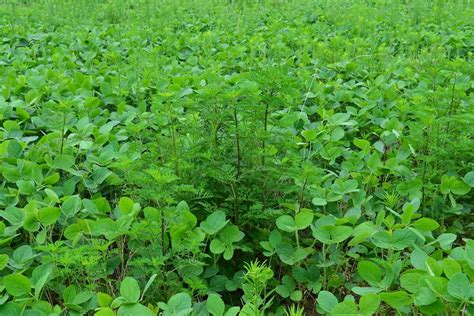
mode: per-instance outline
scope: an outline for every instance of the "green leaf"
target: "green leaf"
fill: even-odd
[[[462,181],[458,180],[453,183],[451,188],[450,189],[453,194],[458,195],[464,195],[470,192],[471,186]]]
[[[370,147],[370,142],[364,139],[360,139],[356,138],[353,141],[354,145],[358,147],[359,149],[364,150],[364,151],[369,149]]]
[[[128,214],[132,212],[134,207],[134,203],[133,200],[127,197],[121,197],[119,201],[119,208],[122,213],[127,214]]]
[[[330,313],[333,309],[338,303],[338,299],[330,292],[326,291],[320,291],[318,295],[317,302],[318,306],[326,313]]]
[[[301,290],[296,290],[294,291],[290,294],[290,298],[291,300],[296,302],[302,300],[303,294]]]
[[[301,230],[306,228],[312,223],[313,217],[313,213],[309,212],[299,212],[295,217],[295,228],[296,226],[297,230]]]
[[[225,260],[229,260],[233,257],[234,253],[234,247],[231,245],[227,245],[223,255],[223,257]]]
[[[367,294],[362,296],[359,302],[359,307],[362,314],[367,315],[375,314],[377,312],[380,305],[381,301],[380,297],[376,294]]]
[[[304,137],[307,142],[309,142],[313,141],[316,137],[317,136],[317,132],[314,130],[305,130],[301,132],[302,136]]]
[[[327,200],[324,198],[319,197],[315,197],[312,199],[312,203],[317,206],[322,206],[327,205]]]
[[[8,275],[3,278],[3,284],[10,295],[17,297],[26,295],[30,293],[31,286],[30,281],[28,278],[20,274],[16,273],[17,274],[12,274]]]
[[[121,283],[120,288],[120,293],[121,295],[126,301],[135,303],[139,301],[140,297],[140,287],[138,283],[134,278],[130,277],[126,277]]]
[[[8,264],[9,256],[5,254],[0,254],[0,271],[2,271],[7,265]]]
[[[471,171],[467,173],[466,174],[463,179],[465,183],[471,187],[474,187],[474,171]]]
[[[422,282],[427,275],[428,274],[424,271],[416,270],[410,270],[412,271],[408,271],[400,276],[400,283],[401,287],[411,293],[416,293],[419,289],[422,283]]]
[[[427,275],[423,278],[423,279],[421,283],[426,283],[431,290],[438,296],[442,296],[446,295],[447,291],[447,285],[448,281],[446,278],[442,277],[438,277]]]
[[[56,222],[59,218],[61,214],[61,210],[57,207],[48,206],[48,207],[41,208],[38,213],[38,217],[40,221],[42,224],[47,226],[55,224]]]
[[[69,155],[60,155],[56,157],[54,161],[54,167],[58,169],[66,170],[72,167],[75,161],[74,157]]]
[[[359,315],[359,312],[357,306],[354,302],[349,300],[346,300],[340,303],[339,303],[332,309],[331,314],[332,315]]]
[[[414,227],[422,231],[426,231],[428,232],[432,231],[436,229],[440,226],[437,222],[431,219],[427,218],[421,218],[416,221],[413,224]]]
[[[217,316],[221,316],[224,314],[225,306],[224,302],[223,301],[219,295],[215,294],[210,294],[206,302],[206,306],[208,311],[211,315]]]
[[[123,305],[118,309],[117,316],[129,316],[133,315],[148,316],[155,316],[156,314],[146,307],[140,304],[136,303],[134,304],[125,304]]]
[[[441,265],[444,273],[448,278],[449,279],[451,279],[456,273],[461,272],[461,267],[457,261],[451,258],[444,258]]]
[[[78,196],[70,196],[62,205],[62,210],[66,217],[70,218],[77,214],[77,212],[81,209],[82,205],[82,201],[80,197]]]
[[[412,245],[416,239],[416,235],[411,231],[407,229],[399,229],[401,230],[396,230],[391,233],[387,231],[382,231],[378,232],[372,236],[372,242],[378,247],[386,249],[390,249],[401,250]]]
[[[379,266],[374,263],[370,261],[362,261],[358,263],[357,270],[362,279],[369,283],[372,286],[376,286],[382,279],[383,275],[382,271],[379,267]]]
[[[474,240],[470,240],[466,242],[465,253],[465,258],[468,264],[471,269],[474,269]]]
[[[167,304],[170,308],[171,310],[176,312],[189,310],[190,309],[192,304],[191,297],[186,293],[180,293],[173,295],[170,299]],[[183,313],[182,315],[187,315]]]
[[[381,161],[378,153],[374,152],[368,159],[367,164],[368,168],[372,171],[376,173],[383,165]]]
[[[416,294],[414,300],[414,304],[417,306],[429,305],[435,302],[436,302],[437,298],[435,293],[433,293],[433,291],[427,287],[421,287]]]
[[[220,231],[228,222],[225,218],[226,218],[225,213],[222,211],[215,211],[215,212],[209,215],[205,221],[201,222],[200,226],[206,234],[213,235]]]
[[[279,229],[286,232],[294,232],[296,229],[295,222],[293,218],[291,216],[287,215],[283,215],[279,217],[278,217],[276,221],[276,224]]]
[[[239,229],[236,225],[228,225],[223,229],[219,232],[219,236],[222,241],[227,244],[231,244],[238,241],[242,240],[245,235]]]
[[[92,298],[94,297],[95,293],[91,291],[87,290],[79,292],[77,295],[74,296],[72,303],[78,305],[82,304],[88,301]]]
[[[158,274],[157,275],[156,273],[152,275],[147,282],[143,290],[142,295],[142,299],[144,296],[144,295],[152,284],[156,278]]]
[[[312,227],[313,232],[313,236],[320,241],[326,244],[330,244],[339,243],[349,238],[352,233],[353,229],[348,226],[333,226],[327,225],[329,226]]]
[[[457,272],[448,282],[447,289],[448,293],[454,297],[455,297],[464,301],[466,301],[471,297],[472,291],[470,282],[466,275],[461,272]]]
[[[20,194],[26,195],[30,195],[34,193],[35,191],[35,185],[33,181],[29,180],[28,181],[24,180],[20,180],[16,182],[16,184],[19,189]]]
[[[109,307],[113,299],[112,298],[109,294],[104,293],[100,292],[97,293],[97,298],[99,306],[104,307]]]
[[[374,287],[353,287],[351,290],[355,293],[361,296],[369,294],[376,294],[381,292],[382,291],[380,288]]]
[[[105,308],[102,308],[97,312],[93,315],[96,316],[114,316],[116,315],[114,311],[112,309],[108,307],[103,307]]]
[[[442,268],[441,267],[435,259],[431,257],[427,257],[425,261],[425,269],[428,271],[430,275],[435,276],[440,276],[442,272]]]
[[[236,316],[240,310],[240,307],[235,306],[230,308],[229,309],[225,314],[225,316]]]
[[[444,233],[440,235],[439,235],[436,241],[439,242],[440,246],[443,250],[447,250],[451,248],[452,244],[457,238],[458,237],[454,234],[450,233]]]
[[[389,292],[381,293],[379,294],[382,300],[384,301],[393,308],[399,310],[404,308],[412,303],[412,300],[410,296],[407,292],[403,291],[397,291],[393,292]]]
[[[470,185],[464,181],[459,180],[454,176],[449,176],[445,175],[441,177],[441,179],[440,190],[442,194],[449,194],[450,192],[456,195],[462,195],[467,194],[470,190],[471,186]]]
[[[216,254],[220,254],[224,252],[225,250],[225,245],[218,239],[213,239],[210,244],[210,249],[212,253]]]

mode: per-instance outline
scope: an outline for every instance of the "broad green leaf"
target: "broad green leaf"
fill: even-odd
[[[436,295],[430,288],[426,287],[422,287],[416,292],[414,300],[414,304],[417,306],[429,305],[435,302],[436,302],[437,298]]]
[[[5,254],[0,254],[0,271],[2,271],[7,265],[8,264],[9,256]]]
[[[303,296],[303,292],[300,290],[297,290],[293,291],[290,295],[290,299],[293,301],[297,302],[301,300],[302,300]]]
[[[110,308],[108,307],[104,307],[106,308],[101,308],[99,311],[94,314],[94,316],[114,316],[116,315],[114,311]]]
[[[409,295],[409,294],[404,291],[397,291],[393,292],[387,292],[381,293],[379,294],[382,300],[384,301],[393,308],[398,310],[402,309],[407,306],[408,306],[412,303],[412,299]]]
[[[382,271],[379,267],[379,266],[374,263],[370,261],[360,261],[357,266],[357,270],[362,279],[366,281],[371,285],[374,286],[381,281],[383,276]]]
[[[140,297],[140,287],[138,283],[134,278],[130,277],[127,277],[121,282],[120,287],[120,293],[121,295],[126,301],[135,303],[139,301]]]
[[[296,229],[295,221],[294,220],[291,216],[287,215],[283,215],[279,217],[278,217],[276,221],[276,224],[279,229],[286,232],[294,232]]]
[[[206,302],[206,306],[208,311],[211,315],[217,316],[221,316],[224,314],[225,306],[224,302],[219,295],[215,294],[210,294]]]
[[[469,171],[471,172],[466,173],[463,179],[465,183],[469,185],[470,187],[474,187],[474,171]]]
[[[109,294],[104,293],[100,292],[98,292],[97,295],[97,299],[99,306],[104,307],[108,307],[111,303],[113,299],[112,298]]]
[[[349,238],[352,233],[353,229],[347,226],[326,226],[314,227],[313,225],[312,229],[314,237],[323,243],[330,244],[339,243]]]
[[[136,303],[134,304],[127,304],[123,305],[118,309],[117,316],[129,316],[133,315],[148,316],[153,316],[157,315],[148,308],[140,304]]]
[[[332,315],[359,315],[359,312],[357,306],[354,302],[348,300],[342,301],[344,302],[339,303],[332,309],[331,314]]]
[[[442,268],[434,258],[430,257],[427,257],[425,261],[425,270],[427,270],[430,275],[435,276],[440,276],[442,273]]]
[[[61,212],[60,208],[56,207],[49,206],[47,207],[41,208],[38,213],[38,217],[40,221],[42,224],[47,226],[55,224],[56,222],[59,218],[61,214]]]
[[[407,229],[396,230],[391,233],[387,231],[382,231],[377,233],[372,236],[372,242],[378,247],[386,249],[390,249],[401,250],[412,245],[416,239],[416,235],[411,231]]]
[[[34,193],[35,191],[35,185],[33,181],[29,180],[20,180],[16,182],[16,184],[19,189],[20,194],[26,195],[30,195]]]
[[[133,200],[127,197],[121,197],[119,201],[119,208],[121,212],[125,214],[129,214],[133,211],[134,205],[134,204]]]
[[[317,136],[317,132],[314,130],[305,130],[301,132],[302,136],[304,137],[307,142],[309,142],[313,141],[316,137]]]
[[[70,218],[74,216],[80,210],[82,205],[82,201],[80,197],[78,196],[70,196],[62,205],[62,210],[65,215]]]
[[[3,280],[3,284],[5,287],[7,292],[11,295],[15,297],[23,296],[29,294],[31,289],[31,287],[30,280],[26,277],[20,274],[16,273],[14,274],[10,274],[4,277]]]
[[[222,211],[215,211],[215,212],[209,215],[205,221],[201,222],[200,226],[204,231],[205,232],[210,235],[213,235],[220,231],[227,223],[225,213]]]
[[[312,223],[313,217],[313,213],[309,212],[300,212],[295,216],[295,220],[294,223],[297,230],[301,230],[306,228]]]
[[[230,308],[229,307],[229,311],[228,309],[227,312],[223,315],[228,316],[236,316],[239,312],[240,311],[240,307],[235,306]]]
[[[170,299],[167,304],[169,306],[171,310],[177,312],[189,310],[191,307],[192,302],[191,301],[191,297],[186,293],[179,293],[174,295],[170,298]],[[187,315],[185,314],[183,313],[183,315]]]
[[[410,270],[400,276],[400,283],[401,287],[411,293],[415,293],[419,290],[421,286],[423,281],[427,275],[427,272],[418,270]]]
[[[376,313],[377,312],[380,305],[381,301],[380,297],[376,294],[366,294],[361,297],[359,303],[359,307],[362,314],[367,315],[371,315]]]
[[[446,250],[450,249],[452,244],[457,238],[458,237],[454,234],[450,233],[444,233],[440,235],[439,235],[437,239],[436,240],[440,245],[442,249]]]
[[[465,258],[467,262],[471,269],[474,269],[474,240],[470,240],[466,242],[465,253]]]
[[[414,227],[422,231],[428,231],[426,232],[432,231],[438,228],[439,226],[439,224],[435,221],[431,219],[427,218],[421,218],[416,221],[413,224]]]
[[[459,272],[454,275],[451,278],[448,282],[447,289],[448,293],[454,297],[455,297],[464,301],[467,301],[472,295],[472,291],[471,284],[469,280],[465,274],[461,272]]]
[[[461,267],[457,261],[451,258],[444,258],[441,265],[444,273],[447,277],[449,279],[451,279],[456,273],[461,272]]]
[[[225,245],[218,239],[213,239],[210,244],[210,249],[212,253],[217,254],[223,253],[225,249]]]
[[[330,313],[333,309],[338,303],[338,299],[330,292],[326,291],[320,291],[318,295],[317,302],[318,305],[321,309],[327,313]]]

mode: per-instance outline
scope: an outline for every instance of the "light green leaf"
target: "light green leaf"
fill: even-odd
[[[317,303],[320,308],[327,313],[330,313],[333,309],[338,303],[338,299],[330,292],[324,290],[319,292],[317,300]]]
[[[135,303],[139,301],[140,297],[140,287],[138,283],[134,278],[130,277],[127,277],[121,282],[120,287],[120,293],[121,295],[126,301]]]
[[[131,213],[133,210],[134,204],[133,200],[127,197],[121,197],[119,201],[119,208],[122,213],[127,214]]]
[[[311,223],[313,219],[313,213],[309,212],[299,212],[295,217],[295,221],[294,223],[297,229],[300,230],[307,228]]]
[[[224,302],[223,301],[219,295],[215,294],[210,294],[206,302],[206,306],[208,311],[211,315],[217,316],[221,316],[224,314],[225,306]]]
[[[26,295],[30,293],[31,286],[30,281],[28,278],[20,274],[16,273],[17,274],[12,274],[8,275],[3,278],[3,284],[5,287],[7,292],[11,295],[17,297]]]
[[[205,221],[201,222],[200,226],[204,231],[205,232],[210,235],[213,235],[220,231],[228,222],[225,218],[226,217],[224,212],[222,211],[215,211],[215,212],[209,215]]]
[[[362,279],[368,282],[371,286],[375,286],[381,281],[383,276],[382,271],[377,264],[374,263],[370,261],[360,261],[357,266],[357,270]]]
[[[421,218],[419,219],[413,223],[413,226],[419,230],[428,232],[432,231],[436,229],[440,226],[436,221],[428,218]]]
[[[278,217],[276,221],[276,224],[279,229],[283,231],[289,232],[293,232],[296,230],[295,223],[294,219],[291,216],[287,215],[283,215],[279,217]]]
[[[367,294],[363,296],[362,296],[359,302],[359,307],[361,311],[362,314],[367,315],[375,314],[377,312],[380,305],[381,301],[380,297],[376,294]]]
[[[466,301],[470,298],[472,293],[470,281],[469,280],[465,274],[461,272],[459,272],[452,276],[452,277],[448,282],[447,289],[448,293],[454,297],[455,297],[464,301]]]
[[[61,214],[61,210],[57,207],[48,206],[48,207],[41,208],[38,213],[38,217],[40,221],[42,224],[47,226],[55,224],[56,222],[59,218]]]

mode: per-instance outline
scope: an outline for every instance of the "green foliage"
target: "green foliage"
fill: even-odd
[[[474,190],[474,97],[474,9],[464,1],[257,1],[101,1],[5,0],[0,3],[0,291],[0,315],[221,315],[349,315],[474,314],[474,229],[472,213]]]

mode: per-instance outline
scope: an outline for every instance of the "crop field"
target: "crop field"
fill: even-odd
[[[72,315],[122,316],[411,315],[474,315],[474,5],[473,1],[330,0],[6,0],[0,1],[0,316],[49,316]]]

